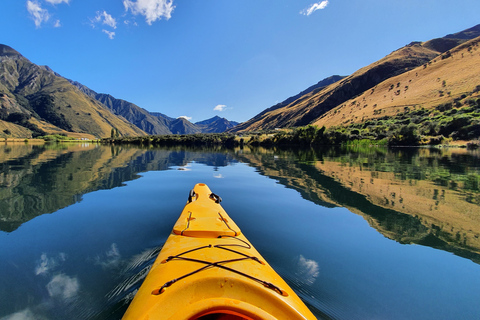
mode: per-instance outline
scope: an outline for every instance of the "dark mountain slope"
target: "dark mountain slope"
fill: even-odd
[[[117,129],[121,135],[142,135],[146,133],[124,120],[114,115],[101,104],[82,93],[65,79],[59,76],[46,67],[41,67],[34,64],[13,49],[4,45],[0,45],[0,119],[3,128],[7,122],[25,128],[25,132],[3,132],[5,137],[12,136],[27,137],[49,133],[61,133],[73,136],[80,134],[92,135],[99,138],[109,136],[112,128]]]
[[[170,129],[173,134],[190,134],[201,133],[201,130],[197,126],[193,124],[189,121],[184,118],[180,118],[173,120],[170,125]]]
[[[87,95],[103,104],[111,111],[115,114],[122,117],[142,130],[149,134],[171,134],[169,127],[170,119],[164,119],[160,116],[155,116],[146,110],[130,102],[120,99],[119,99],[107,94],[100,94],[78,82],[70,80],[69,81]]]
[[[460,32],[454,34],[450,34],[444,37],[444,38],[451,39],[459,39],[468,40],[473,39],[479,36],[480,36],[480,24],[478,24],[478,25]]]
[[[335,75],[324,79],[320,81],[316,84],[311,86],[298,94],[288,98],[282,102],[264,110],[253,118],[245,122],[238,125],[229,131],[242,131],[246,129],[252,123],[261,119],[265,115],[275,110],[285,107],[299,99],[306,97],[310,93],[314,91],[317,92],[325,87],[334,83],[344,78],[344,76]]]

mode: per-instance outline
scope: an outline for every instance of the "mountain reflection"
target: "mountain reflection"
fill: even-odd
[[[274,156],[263,153],[242,154],[243,160],[257,167],[261,173],[301,193],[304,198],[323,206],[342,206],[357,214],[362,215],[371,226],[387,237],[402,243],[413,243],[445,250],[480,263],[480,158],[479,154],[460,149],[450,150],[426,149],[405,149],[390,151],[386,149],[344,150],[329,149],[322,151],[302,151],[278,153]]]
[[[394,151],[383,149],[270,150],[256,149],[219,150],[145,149],[87,144],[63,146],[7,145],[0,147],[0,231],[11,232],[16,230],[21,224],[42,214],[51,213],[80,201],[83,194],[98,190],[122,186],[125,182],[138,178],[140,172],[168,170],[174,167],[184,168],[193,161],[215,167],[223,167],[235,162],[244,162],[257,169],[259,173],[277,181],[287,187],[297,190],[303,198],[325,207],[342,206],[364,217],[372,227],[385,236],[401,243],[413,243],[445,250],[480,263],[480,154],[465,150],[413,149],[399,149]]]
[[[5,145],[0,148],[0,230],[8,232],[14,231],[23,223],[43,214],[51,213],[80,201],[83,194],[102,189],[109,189],[120,186],[125,182],[138,178],[139,172],[167,170],[173,166],[184,166],[190,162],[194,161],[217,167],[226,166],[232,159],[225,154],[215,153],[200,153],[181,150],[145,150],[133,148],[108,147],[91,144],[78,145]]]

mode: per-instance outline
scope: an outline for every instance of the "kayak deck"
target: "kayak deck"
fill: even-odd
[[[203,320],[220,319],[244,319],[248,320],[267,319],[316,319],[293,291],[285,282],[268,264],[242,233],[239,228],[219,204],[221,200],[217,195],[213,194],[205,184],[197,184],[191,192],[187,203],[171,233],[145,280],[122,319],[199,319]]]

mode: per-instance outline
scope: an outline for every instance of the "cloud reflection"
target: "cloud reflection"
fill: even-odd
[[[58,274],[53,277],[50,282],[46,285],[50,297],[55,298],[59,298],[63,300],[68,300],[76,296],[79,290],[79,280],[75,277],[70,277],[64,274]]]
[[[298,259],[297,266],[297,271],[296,273],[299,278],[302,281],[306,284],[311,285],[315,282],[319,274],[319,263],[313,260],[307,259],[301,255],[300,255]]]
[[[101,256],[97,256],[95,260],[95,264],[102,266],[102,268],[113,268],[118,266],[121,262],[121,256],[120,252],[116,243],[112,243],[109,249],[105,253],[105,254]]]
[[[48,257],[46,253],[42,253],[42,254],[39,260],[37,261],[35,269],[35,275],[46,275],[63,262],[65,262],[67,257],[65,253],[60,253],[55,257]]]
[[[33,312],[28,308],[27,309],[8,315],[4,317],[0,318],[0,320],[46,320],[46,318],[37,314]]]

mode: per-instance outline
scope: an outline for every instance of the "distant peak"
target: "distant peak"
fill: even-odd
[[[6,45],[0,44],[0,56],[21,56],[21,54],[12,48]]]
[[[207,125],[212,123],[223,119],[226,120],[225,118],[222,118],[217,115],[213,117],[206,120],[200,121],[201,122],[197,122],[194,124],[203,125]]]

